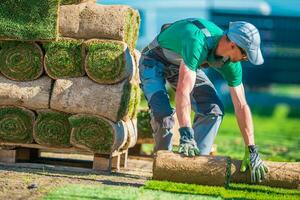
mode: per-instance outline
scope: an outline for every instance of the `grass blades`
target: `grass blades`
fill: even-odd
[[[138,129],[138,137],[143,139],[144,138],[153,138],[152,134],[152,130],[150,122],[151,119],[150,112],[149,110],[140,110],[137,115],[137,119],[138,121],[137,125]]]
[[[2,142],[23,143],[32,143],[33,139],[32,135],[35,116],[33,112],[24,108],[19,107],[7,106],[1,106],[0,109],[0,141]]]
[[[125,54],[128,53],[125,49],[124,43],[116,41],[104,40],[92,40],[85,43],[86,45],[87,57],[86,55],[85,67],[87,74],[91,79],[101,84],[111,84],[119,82],[123,80],[127,77],[129,71],[126,66],[127,64],[125,58]]]
[[[272,188],[265,186],[256,186],[241,184],[230,184],[227,190],[223,187],[209,186],[196,185],[192,184],[176,183],[164,181],[148,181],[144,188],[154,190],[165,191],[177,193],[194,194],[202,195],[219,196],[225,199],[246,199],[269,200],[295,200],[300,198],[300,190],[292,190],[276,188]]]
[[[84,148],[92,151],[96,153],[111,153],[114,140],[112,125],[106,120],[97,116],[80,114],[69,117],[69,121],[72,127],[71,138],[71,143],[76,146]]]
[[[3,41],[0,45],[1,46],[0,51],[0,70],[3,75],[12,80],[21,81],[30,81],[36,79],[42,75],[43,71],[43,53],[40,47],[35,43],[27,42],[9,41],[5,42]]]
[[[78,77],[83,76],[85,72],[83,62],[84,54],[82,48],[82,42],[75,40],[62,40],[64,41],[51,42],[43,45],[46,51],[44,64],[46,73],[53,79],[65,78]]]
[[[67,147],[71,146],[70,143],[71,126],[70,125],[68,119],[71,115],[55,111],[49,110],[39,110],[37,119],[34,125],[34,138],[36,142],[42,145],[57,147]]]
[[[56,39],[57,35],[57,25],[58,9],[60,0],[17,0],[1,0],[0,7],[0,39],[26,40],[52,40]]]
[[[42,200],[53,200],[62,199],[67,200],[92,199],[121,200],[147,200],[151,199],[160,200],[208,200],[222,199],[218,198],[206,196],[193,195],[185,194],[179,194],[160,191],[156,191],[146,190],[142,188],[128,187],[112,186],[100,185],[96,186],[88,185],[67,185],[67,186],[59,188],[49,192]]]

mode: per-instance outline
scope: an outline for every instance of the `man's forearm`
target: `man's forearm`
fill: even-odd
[[[252,117],[250,109],[248,105],[246,104],[235,109],[236,115],[239,127],[244,139],[245,144],[248,145],[254,145],[254,131]]]
[[[176,111],[178,120],[180,127],[191,127],[191,121],[190,117],[191,111],[190,96],[184,92],[177,89],[175,98],[176,100]]]

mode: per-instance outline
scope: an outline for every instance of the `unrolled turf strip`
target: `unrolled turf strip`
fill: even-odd
[[[52,147],[67,147],[71,146],[70,141],[71,127],[68,118],[72,115],[64,113],[48,109],[44,109],[42,110],[37,110],[38,116],[34,124],[34,128],[33,135],[35,141],[39,144]]]
[[[21,81],[30,81],[34,80],[38,78],[42,75],[43,71],[43,53],[39,45],[33,42],[6,41],[2,41],[0,44],[0,70],[3,75],[12,80]]]
[[[27,109],[21,107],[5,106],[0,106],[0,140],[1,142],[22,143],[32,143],[33,141],[32,133],[33,131],[33,125],[35,118],[35,114],[31,111]]]

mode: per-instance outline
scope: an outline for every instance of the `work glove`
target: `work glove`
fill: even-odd
[[[188,127],[181,127],[180,129],[179,127],[180,136],[180,140],[179,153],[184,154],[185,156],[189,156],[192,157],[198,155],[200,155],[200,152],[194,139],[194,132],[192,128]]]
[[[249,167],[250,171],[251,177],[251,182],[253,183],[260,182],[264,179],[267,172],[268,172],[268,168],[267,167],[263,162],[259,156],[257,147],[254,145],[249,145],[249,146],[245,148],[245,152],[244,157],[240,170],[241,172],[245,172]]]

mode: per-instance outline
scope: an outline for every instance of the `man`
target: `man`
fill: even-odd
[[[174,124],[174,120],[173,116],[175,112],[170,104],[168,95],[165,86],[166,80],[176,91],[175,99],[176,103],[176,112],[180,127],[180,143],[179,152],[187,156],[204,155],[209,154],[224,114],[223,106],[212,83],[201,69],[203,67],[210,67],[221,73],[228,84],[234,106],[237,119],[246,147],[243,162],[240,170],[243,171],[250,167],[252,182],[257,182],[262,180],[267,172],[267,168],[261,160],[254,142],[253,124],[251,113],[246,101],[242,81],[242,69],[240,61],[244,61],[248,60],[255,65],[259,65],[264,62],[260,48],[260,36],[258,31],[252,24],[240,21],[230,23],[227,31],[223,32],[218,26],[211,22],[203,19],[185,19],[173,23],[164,25],[160,33],[143,51],[139,66],[140,70],[141,87],[148,102],[151,112],[151,124],[155,141],[155,152],[159,150],[172,150],[172,134],[170,131]],[[195,113],[195,118],[192,126],[190,118],[192,108]]]

